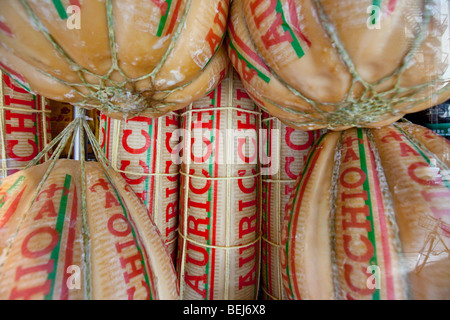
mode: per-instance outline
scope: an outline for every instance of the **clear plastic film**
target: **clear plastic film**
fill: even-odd
[[[58,0],[52,1],[39,1],[21,0],[17,1],[3,1],[0,5],[2,16],[2,26],[0,30],[0,69],[15,69],[24,76],[23,81],[35,91],[53,100],[70,103],[80,107],[95,108],[110,115],[132,117],[147,111],[147,115],[160,116],[170,111],[184,107],[213,88],[219,81],[218,73],[226,68],[227,58],[222,45],[228,14],[229,0],[202,0],[146,1],[137,3],[129,0],[79,1]]]
[[[448,1],[442,0],[407,1],[368,1],[350,0],[340,1],[302,0],[249,2],[237,0],[232,2],[227,47],[231,61],[243,79],[243,84],[257,104],[266,111],[293,127],[308,130],[324,128],[342,130],[351,127],[369,127],[374,128],[392,123],[407,113],[420,111],[447,100],[450,96],[450,70],[448,63],[449,46]]]

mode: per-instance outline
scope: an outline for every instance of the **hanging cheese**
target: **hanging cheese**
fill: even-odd
[[[23,76],[22,80],[30,85],[32,90],[50,99],[88,108],[96,108],[115,117],[131,117],[143,113],[155,117],[185,106],[204,95],[215,87],[220,80],[218,74],[227,67],[226,52],[222,45],[228,14],[229,0],[179,0],[163,1],[101,0],[97,1],[85,0],[29,0],[23,1],[8,0],[0,2],[0,69],[13,69]]]
[[[433,147],[439,141],[449,151],[448,142],[442,137],[434,136],[430,130],[411,124],[400,123],[377,129],[351,129],[340,132],[330,132],[321,137],[311,151],[291,198],[289,209],[290,215],[286,214],[282,234],[282,262],[285,290],[290,299],[447,299],[450,295],[450,262],[448,258],[450,243],[450,181],[448,164]],[[429,133],[429,137],[416,138],[411,132]]]
[[[84,299],[107,300],[132,299],[178,299],[178,294],[175,270],[159,231],[150,218],[148,212],[126,182],[113,170],[106,171],[100,164],[94,161],[85,162],[84,176],[80,162],[72,160],[56,160],[54,167],[49,170],[50,162],[28,168],[1,180],[0,191],[0,299]]]
[[[282,224],[289,199],[297,178],[301,171],[308,153],[314,142],[319,138],[321,131],[305,131],[297,130],[287,126],[277,119],[263,112],[262,117],[262,141],[261,145],[262,153],[261,167],[262,181],[262,247],[261,270],[261,287],[264,299],[286,300],[282,279],[282,271],[280,267],[280,249]]]
[[[235,68],[242,77],[245,88],[259,106],[292,127],[308,130],[323,128],[341,130],[351,127],[377,127],[394,122],[407,113],[417,112],[450,99],[450,70],[447,58],[449,54],[448,1],[408,0],[347,0],[343,1],[327,0],[237,0],[232,2],[228,27],[228,53]]]

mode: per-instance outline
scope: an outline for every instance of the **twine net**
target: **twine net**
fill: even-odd
[[[82,295],[84,299],[88,300],[92,299],[91,265],[90,234],[88,222],[87,199],[87,186],[85,164],[86,166],[86,143],[88,140],[91,145],[97,161],[101,164],[104,174],[116,190],[118,190],[111,173],[113,169],[104,154],[88,122],[89,118],[85,114],[85,110],[78,108],[75,113],[75,119],[59,134],[35,157],[28,164],[24,169],[27,169],[40,163],[46,157],[48,166],[42,179],[33,193],[33,197],[30,203],[30,208],[36,200],[56,164],[69,144],[69,153],[66,158],[79,158],[81,170],[80,174],[81,186],[80,194],[82,229],[82,254],[84,266],[82,278],[84,283],[82,290],[84,291]],[[8,244],[0,263],[0,277],[6,257],[10,254],[12,246],[24,222],[27,215],[26,209],[20,218],[16,230],[8,240]],[[79,155],[73,155],[75,146],[80,146],[77,148]],[[47,154],[52,150],[51,157]]]
[[[122,113],[127,117],[132,117],[147,111],[154,116],[160,116],[166,113],[168,109],[178,103],[165,101],[168,96],[177,91],[181,90],[193,82],[200,76],[200,72],[192,79],[172,89],[160,90],[155,90],[155,78],[172,52],[185,24],[186,19],[190,9],[192,0],[187,0],[179,14],[179,20],[170,36],[170,43],[158,63],[150,73],[136,78],[130,78],[120,67],[117,50],[113,0],[105,0],[108,35],[111,58],[111,68],[103,75],[99,75],[80,65],[72,59],[70,54],[56,40],[44,25],[27,0],[20,0],[27,14],[35,29],[42,33],[58,54],[69,64],[71,69],[77,71],[79,82],[70,82],[39,68],[35,68],[38,72],[55,81],[69,87],[77,94],[82,97],[82,101],[72,102],[74,106],[90,109],[95,108],[105,113],[111,113],[115,112]],[[137,83],[144,80],[150,83],[145,90],[141,90],[136,87]],[[177,6],[175,4],[168,7],[167,15],[173,14]],[[213,59],[219,50],[217,49],[206,63],[203,68]]]
[[[364,80],[358,71],[338,33],[336,28],[326,13],[320,0],[312,0],[313,6],[320,23],[351,77],[350,87],[344,99],[335,103],[318,101],[308,97],[308,93],[302,92],[288,83],[270,67],[266,64],[267,72],[303,102],[299,108],[288,106],[266,96],[263,92],[259,92],[257,99],[259,107],[265,112],[273,114],[265,105],[265,103],[272,105],[271,109],[276,108],[286,113],[282,117],[283,122],[290,126],[298,128],[320,128],[337,129],[348,126],[353,127],[365,127],[376,122],[386,121],[412,111],[416,106],[426,103],[431,107],[434,100],[440,96],[450,94],[450,79],[444,77],[449,73],[447,72],[438,76],[429,75],[427,82],[407,87],[401,84],[407,70],[416,62],[416,56],[424,45],[427,47],[435,45],[428,38],[431,32],[444,32],[448,26],[436,20],[436,0],[425,0],[422,13],[420,17],[407,17],[412,20],[420,18],[420,24],[410,43],[409,49],[396,69],[388,75],[373,83]],[[284,30],[292,35],[296,34],[288,23],[283,23]],[[238,50],[239,45],[230,37],[231,49]],[[446,63],[445,52],[442,52],[442,64]],[[439,25],[430,30],[431,24]],[[306,105],[310,106],[310,110],[304,110]],[[280,5],[280,14],[285,18]]]

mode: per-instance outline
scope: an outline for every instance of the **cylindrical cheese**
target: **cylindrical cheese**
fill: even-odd
[[[48,100],[38,95],[34,95],[23,88],[8,75],[0,71],[0,152],[0,177],[5,177],[27,166],[27,164],[45,148],[51,139]]]
[[[172,150],[177,142],[172,139],[172,135],[179,127],[179,115],[175,113],[169,113],[168,115],[157,118],[153,118],[142,116],[135,117],[127,120],[121,120],[113,119],[102,114],[100,121],[99,139],[100,145],[106,156],[110,160],[112,167],[122,175],[148,209],[152,217],[159,229],[170,251],[174,262],[176,257],[178,213],[179,165],[173,160]]]
[[[281,228],[289,199],[297,178],[301,171],[310,148],[320,135],[322,131],[303,131],[289,127],[276,118],[262,112],[262,133],[259,137],[263,140],[261,144],[262,154],[261,164],[262,184],[262,249],[261,272],[261,284],[262,296],[264,299],[287,300],[282,283],[282,273],[280,265]]]
[[[181,118],[182,138],[179,151],[182,156],[180,188],[179,249],[177,266],[180,282],[180,295],[182,299],[224,300],[233,299],[251,300],[257,298],[259,289],[260,236],[260,172],[258,160],[258,134],[260,119],[260,112],[245,92],[237,75],[230,70],[229,74],[213,92],[186,108]]]

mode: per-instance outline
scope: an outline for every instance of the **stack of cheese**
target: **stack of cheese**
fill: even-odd
[[[5,177],[25,167],[50,142],[51,136],[48,101],[44,98],[40,96],[32,94],[23,88],[8,75],[0,71],[0,147],[1,152],[0,157],[0,177]]]
[[[182,113],[181,124],[183,136],[178,152],[182,153],[180,192],[179,245],[179,253],[177,264],[180,281],[180,294],[182,299],[206,299],[210,300],[231,299],[257,299],[259,284],[260,238],[260,174],[258,160],[258,134],[260,114],[253,102],[246,94],[239,79],[231,69],[228,76],[207,96],[195,102]]]
[[[262,181],[261,197],[262,205],[261,217],[262,221],[262,240],[261,287],[264,299],[284,300],[287,298],[283,287],[282,273],[280,261],[281,230],[283,221],[285,218],[287,205],[298,176],[303,168],[307,156],[313,144],[321,134],[321,130],[313,131],[303,131],[289,127],[276,118],[263,112],[260,139],[265,140],[260,143],[260,157]]]
[[[179,114],[172,113],[158,118],[152,118],[140,116],[125,120],[113,119],[102,114],[100,120],[99,141],[101,148],[115,170],[121,174],[148,209],[153,219],[160,230],[173,259],[175,262],[178,231],[179,163],[173,151],[178,141],[171,138],[179,127]]]

